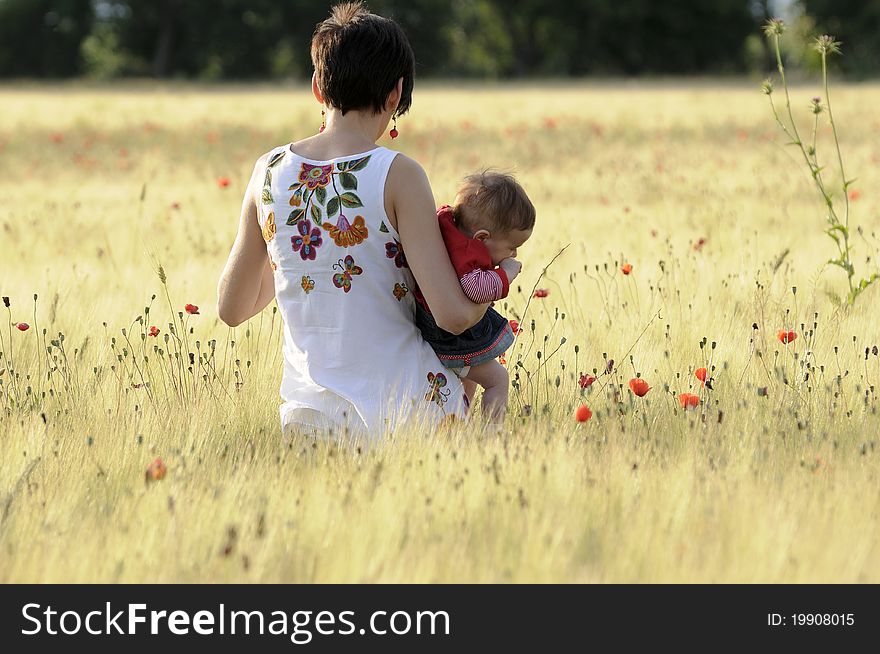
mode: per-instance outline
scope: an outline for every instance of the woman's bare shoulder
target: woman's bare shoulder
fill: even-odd
[[[423,184],[429,186],[428,177],[423,167],[416,161],[410,157],[402,153],[398,153],[391,165],[388,174],[388,182],[398,188],[405,188],[409,189],[411,184]]]

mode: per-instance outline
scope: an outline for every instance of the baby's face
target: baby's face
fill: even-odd
[[[502,260],[512,257],[516,257],[518,248],[524,244],[532,234],[532,229],[527,230],[513,230],[502,232],[491,233],[486,238],[482,239],[489,252],[493,265],[497,266]]]

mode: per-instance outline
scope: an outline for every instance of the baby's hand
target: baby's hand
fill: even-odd
[[[501,261],[499,265],[505,272],[508,278],[508,281],[512,283],[515,277],[520,273],[522,266],[521,262],[514,258],[510,257]]]

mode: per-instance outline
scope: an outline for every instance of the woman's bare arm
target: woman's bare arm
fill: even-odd
[[[476,304],[466,297],[451,262],[442,238],[437,219],[434,199],[427,176],[420,165],[408,157],[399,154],[391,165],[386,186],[386,208],[397,220],[396,226],[410,268],[429,306],[438,326],[456,335],[477,323],[485,313],[489,304]]]
[[[265,154],[256,163],[242,203],[238,232],[218,284],[218,315],[223,322],[234,327],[244,322],[261,311],[274,298],[274,281],[265,244],[258,220],[258,196],[267,160]]]

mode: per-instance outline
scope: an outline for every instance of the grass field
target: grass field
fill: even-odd
[[[279,318],[271,308],[234,330],[216,317],[216,283],[234,237],[244,184],[258,155],[317,130],[320,113],[301,83],[297,88],[161,86],[0,88],[0,291],[11,307],[0,306],[0,581],[7,582],[348,582],[558,581],[595,582],[880,582],[878,474],[879,290],[871,287],[850,310],[841,306],[846,276],[823,263],[834,255],[816,190],[775,125],[757,83],[604,83],[591,85],[417,86],[412,114],[399,121],[401,136],[394,145],[424,163],[439,203],[449,201],[459,177],[486,164],[513,168],[539,209],[535,235],[521,251],[525,269],[504,310],[525,328],[507,359],[516,379],[506,436],[480,437],[466,427],[445,435],[399,434],[366,453],[324,448],[308,456],[281,443],[278,411],[281,368]],[[877,270],[880,223],[880,85],[838,86],[833,101],[853,196],[854,262],[863,274]],[[815,85],[793,89],[793,102],[808,132]],[[571,244],[537,285],[550,293],[527,304],[542,268],[565,244]],[[168,465],[166,478],[146,484],[145,469],[158,456]],[[821,129],[819,155],[834,180],[828,129]],[[626,384],[639,373],[653,389],[641,399]],[[699,394],[700,406],[683,412],[678,394]],[[693,371],[707,366],[713,389],[703,388]],[[593,419],[578,425],[574,408],[589,405]],[[186,302],[200,306],[200,315],[177,317]],[[582,372],[599,377],[587,390],[578,384]],[[782,328],[799,334],[787,345],[776,338]]]

